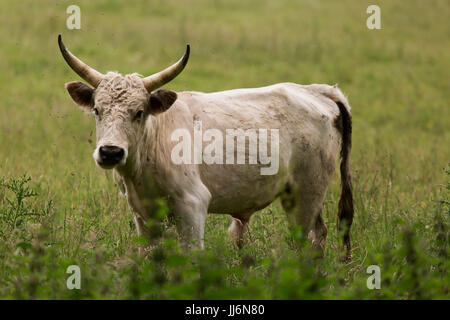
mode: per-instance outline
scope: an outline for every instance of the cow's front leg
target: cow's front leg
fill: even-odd
[[[207,200],[197,196],[186,195],[181,198],[173,199],[173,207],[177,228],[181,239],[181,243],[183,247],[189,248],[193,247],[203,249],[204,247],[204,234],[209,198]]]
[[[125,190],[125,195],[129,206],[132,212],[138,235],[138,236],[142,236],[146,238],[146,239],[150,239],[150,233],[148,229],[145,225],[145,223],[147,220],[147,216],[146,211],[139,198],[137,194],[133,184],[129,181],[123,179]],[[141,246],[138,249],[139,255],[143,256],[145,248]]]
[[[136,227],[138,235],[138,236],[142,236],[148,239],[150,236],[148,228],[145,226],[145,222],[144,221],[140,216],[133,212],[134,220]]]
[[[146,239],[150,239],[150,234],[148,229],[146,228],[145,223],[142,218],[135,213],[133,211],[134,221],[136,226],[137,232],[139,237],[143,237]],[[138,252],[139,256],[143,257],[145,252],[146,247],[141,245],[138,248]]]

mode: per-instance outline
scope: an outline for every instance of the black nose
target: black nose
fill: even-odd
[[[100,147],[99,152],[102,164],[109,165],[115,165],[119,163],[123,158],[125,153],[123,149],[119,147],[113,146],[104,146]]]

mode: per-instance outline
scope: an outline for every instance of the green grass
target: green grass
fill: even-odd
[[[300,1],[222,0],[150,1],[77,1],[82,13],[82,30],[66,30],[66,9],[73,1],[23,1],[1,0],[0,59],[0,171],[0,298],[7,298],[277,298],[316,298],[335,299],[379,298],[388,299],[449,298],[449,191],[450,135],[450,110],[448,102],[450,59],[449,5],[447,0],[398,2],[376,1],[381,8],[382,30],[366,29],[366,9],[371,1]],[[57,33],[62,33],[68,48],[100,71],[117,70],[122,73],[136,72],[147,75],[166,67],[180,57],[187,42],[191,44],[191,58],[185,72],[166,87],[176,90],[214,91],[242,87],[256,87],[286,81],[301,83],[337,83],[349,97],[354,120],[352,166],[356,213],[352,231],[353,260],[346,264],[338,260],[336,225],[339,178],[337,173],[330,186],[323,212],[329,231],[325,258],[318,261],[311,258],[307,245],[289,233],[285,216],[277,202],[258,213],[252,219],[247,246],[242,250],[236,249],[227,235],[229,216],[209,215],[207,222],[205,251],[185,254],[178,248],[173,225],[165,219],[166,241],[143,260],[136,255],[139,244],[130,211],[114,185],[111,174],[95,167],[92,157],[95,141],[95,122],[75,106],[64,89],[64,83],[79,79],[64,62],[57,48]],[[66,289],[66,267],[72,264],[80,265],[82,273],[82,290]],[[366,268],[373,263],[381,268],[381,290],[368,290]]]

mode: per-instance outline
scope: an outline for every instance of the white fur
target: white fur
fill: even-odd
[[[124,76],[109,72],[95,92],[95,104],[100,110],[100,118],[97,122],[97,147],[94,157],[98,161],[98,147],[108,144],[124,148],[126,155],[122,163],[114,168],[114,176],[121,190],[125,191],[128,202],[135,215],[139,233],[145,233],[143,224],[150,215],[148,201],[159,196],[169,196],[171,208],[178,219],[179,232],[186,243],[196,240],[201,248],[203,244],[205,220],[208,212],[231,214],[235,219],[230,228],[231,234],[239,244],[246,230],[251,214],[265,207],[289,189],[290,195],[299,204],[294,208],[286,207],[293,222],[301,225],[314,243],[323,243],[325,226],[317,226],[315,222],[320,213],[329,181],[334,171],[342,138],[333,124],[340,111],[334,101],[341,101],[349,109],[347,101],[337,86],[319,85],[304,86],[291,83],[283,83],[257,89],[240,89],[213,93],[179,92],[178,98],[169,110],[156,116],[148,116],[145,122],[136,123],[132,121],[133,112],[145,106],[149,98],[141,79],[135,74]],[[193,124],[196,119],[202,121],[203,129],[218,129],[225,134],[225,130],[240,128],[245,130],[255,128],[279,129],[279,172],[275,175],[260,175],[260,165],[242,164],[238,165],[172,164],[170,155],[175,142],[171,141],[171,134],[175,129],[184,128],[193,133]]]

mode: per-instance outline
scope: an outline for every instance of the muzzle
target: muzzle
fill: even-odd
[[[110,145],[100,145],[94,152],[94,158],[97,164],[104,169],[111,169],[118,165],[124,165],[126,162],[127,154],[126,149],[118,146]]]

